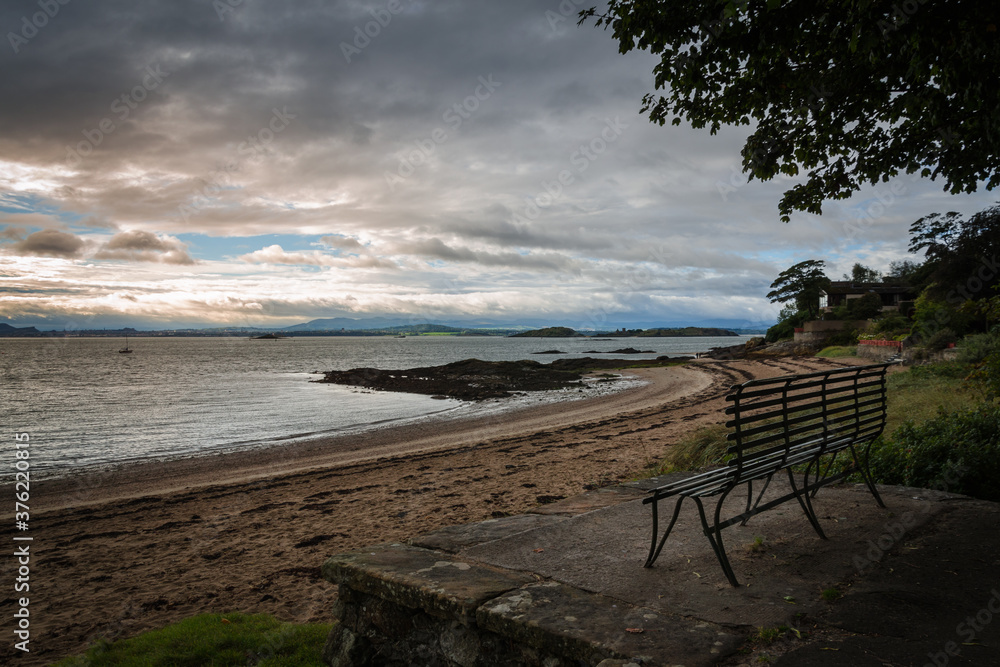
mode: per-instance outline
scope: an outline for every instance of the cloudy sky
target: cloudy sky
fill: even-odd
[[[953,198],[939,184],[906,177],[863,191],[850,201],[827,203],[823,217],[801,214],[785,225],[778,220],[777,201],[792,181],[748,182],[738,171],[745,128],[719,133],[653,125],[638,113],[642,95],[651,90],[653,59],[647,54],[620,55],[608,32],[576,25],[574,0],[372,0],[266,2],[259,0],[97,1],[15,0],[0,8],[0,215],[0,322],[46,328],[119,326],[290,325],[320,317],[394,315],[420,320],[544,321],[581,327],[715,321],[752,326],[773,321],[778,309],[763,297],[778,271],[804,259],[826,259],[835,278],[857,261],[882,269],[905,255],[908,224],[934,210],[978,211],[997,200],[991,192]]]

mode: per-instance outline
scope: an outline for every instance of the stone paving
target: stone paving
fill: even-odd
[[[413,538],[409,544],[379,545],[328,559],[323,576],[341,587],[335,613],[339,619],[324,653],[330,664],[507,665],[738,665],[759,647],[759,629],[780,628],[795,641],[782,643],[779,665],[1000,665],[1000,582],[1000,505],[938,492],[898,487],[879,487],[888,508],[879,508],[864,486],[825,487],[814,502],[829,541],[818,538],[797,504],[787,503],[724,532],[728,553],[741,587],[730,587],[703,533],[693,505],[687,506],[654,568],[642,568],[650,540],[650,509],[640,503],[646,488],[665,481],[655,479],[593,491],[538,508],[534,513],[447,528]],[[776,481],[771,493],[783,493],[787,487]]]

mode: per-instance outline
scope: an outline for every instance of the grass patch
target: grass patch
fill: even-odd
[[[891,434],[906,421],[920,423],[936,417],[942,412],[955,412],[967,408],[977,400],[964,381],[969,371],[968,367],[957,363],[943,363],[934,365],[912,367],[905,371],[893,373],[887,377],[887,420],[885,433]]]
[[[698,428],[684,435],[680,441],[669,449],[666,456],[654,472],[654,476],[673,472],[695,470],[716,465],[724,461],[729,442],[725,439],[728,431],[722,423]]]
[[[852,357],[857,355],[857,346],[830,346],[824,348],[815,354],[816,357],[829,358]]]
[[[161,629],[150,631],[135,637],[114,642],[101,640],[82,655],[71,657],[55,663],[55,667],[192,667],[206,665],[217,667],[243,667],[249,664],[265,667],[321,667],[324,663],[321,658],[321,650],[332,627],[328,624],[299,625],[281,622],[268,615],[226,614],[205,614],[189,618]]]
[[[751,636],[751,640],[758,644],[770,644],[784,637],[789,630],[788,626],[782,625],[782,626],[767,628],[763,627],[759,627],[754,635]]]
[[[870,468],[876,482],[886,484],[902,484],[910,486],[926,486],[926,481],[906,474],[908,453],[904,451],[921,437],[920,429],[926,424],[945,416],[959,413],[978,403],[978,398],[965,380],[970,367],[959,363],[950,362],[910,367],[906,370],[890,374],[887,378],[887,418],[883,435],[873,443],[870,452]],[[843,456],[833,468],[839,471],[849,461]],[[899,439],[906,429],[910,429],[905,446]],[[852,475],[849,480],[855,482],[863,481],[860,475]],[[962,492],[953,487],[954,492]]]
[[[829,588],[821,590],[821,597],[825,602],[832,603],[839,599],[842,595],[840,591],[834,587]]]
[[[743,547],[748,554],[754,554],[766,551],[765,540],[763,536],[755,536],[754,540]]]

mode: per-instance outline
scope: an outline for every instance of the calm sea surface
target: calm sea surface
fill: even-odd
[[[485,407],[402,393],[360,392],[347,387],[309,382],[321,371],[359,367],[402,368],[436,365],[469,358],[488,360],[535,359],[545,363],[555,358],[587,356],[586,350],[609,351],[629,346],[656,352],[629,358],[653,358],[661,354],[687,354],[744,341],[750,337],[622,339],[615,340],[426,336],[401,339],[389,337],[307,337],[273,341],[241,338],[130,338],[133,354],[118,354],[124,341],[108,338],[0,339],[0,423],[4,440],[20,432],[30,433],[33,477],[64,476],[85,468],[138,460],[182,457],[215,451],[255,447],[306,437],[350,432],[413,419],[470,414]],[[579,397],[575,392],[553,392],[548,401]],[[553,349],[563,350],[569,354],[534,356],[530,353]]]

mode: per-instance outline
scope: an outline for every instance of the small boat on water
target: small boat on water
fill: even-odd
[[[133,352],[134,351],[130,349],[128,345],[128,338],[126,334],[125,339],[125,347],[117,351],[121,354],[129,354]]]

